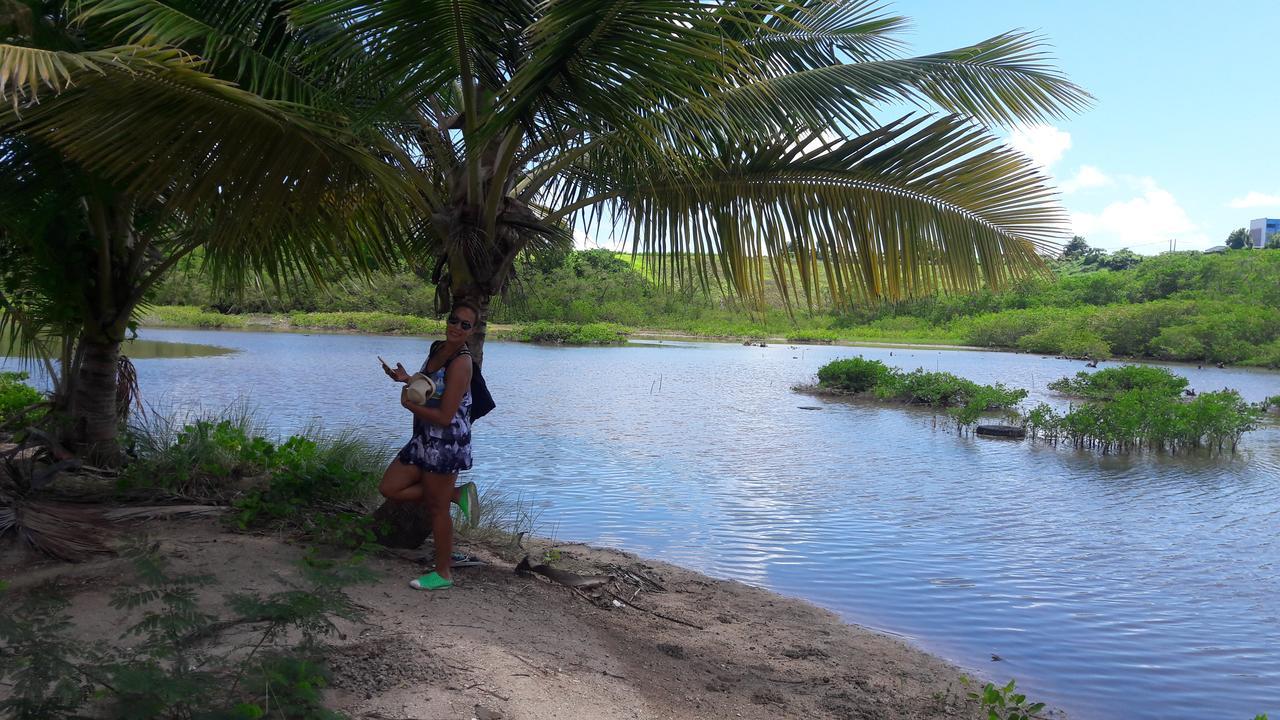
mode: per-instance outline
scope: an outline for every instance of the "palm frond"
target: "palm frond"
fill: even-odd
[[[340,207],[343,215],[361,205],[367,218],[375,204],[390,217],[408,218],[423,208],[414,205],[429,188],[414,185],[414,176],[400,171],[393,162],[406,162],[398,150],[377,136],[355,136],[340,118],[310,107],[265,99],[204,72],[201,60],[173,48],[130,46],[73,54],[0,46],[0,75],[24,78],[9,94],[30,96],[44,79],[28,70],[30,57],[45,61],[57,83],[45,83],[62,93],[37,104],[25,103],[18,112],[0,113],[0,129],[21,133],[55,148],[85,168],[121,184],[126,193],[165,198],[167,206],[177,212],[212,212],[218,231],[233,236],[262,237],[264,231],[288,234],[316,225],[312,209]]]
[[[943,290],[973,291],[986,284],[998,286],[1044,267],[1036,251],[1047,251],[1066,234],[1066,218],[1046,177],[1029,161],[962,117],[948,116],[936,119],[906,118],[852,139],[830,143],[808,142],[725,148],[720,158],[681,181],[653,183],[647,168],[614,168],[607,177],[590,170],[598,193],[581,206],[605,204],[634,230],[634,252],[660,258],[658,272],[668,281],[706,280],[708,272],[727,277],[740,294],[759,298],[766,274],[772,274],[786,294],[814,303],[823,285],[840,305],[860,299],[903,299]]]
[[[755,49],[776,61],[784,61],[794,69],[834,64],[849,60],[857,62],[889,58],[905,45],[894,36],[908,26],[907,18],[887,14],[879,0],[797,0],[787,3],[764,7],[754,2],[723,3],[718,10],[725,19],[722,24],[749,49]]]
[[[185,49],[203,58],[216,74],[230,79],[249,92],[271,99],[301,103],[321,101],[325,91],[315,83],[301,61],[306,46],[294,40],[287,13],[288,5],[275,0],[243,0],[234,3],[210,1],[190,3],[161,0],[74,0],[68,4],[78,26],[100,27],[113,33],[120,45],[167,46]]]

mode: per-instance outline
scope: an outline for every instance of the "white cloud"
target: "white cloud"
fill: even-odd
[[[1178,239],[1178,249],[1203,249],[1211,244],[1208,238],[1191,219],[1172,194],[1162,188],[1151,178],[1128,178],[1126,184],[1141,193],[1131,199],[1110,203],[1098,213],[1073,212],[1071,218],[1073,233],[1086,237],[1091,246],[1111,250],[1127,247],[1139,253],[1154,254],[1167,249],[1170,239]]]
[[[1252,191],[1242,197],[1233,199],[1228,204],[1229,207],[1239,209],[1245,208],[1268,207],[1280,207],[1280,194],[1270,195],[1256,191]]]
[[[1071,146],[1071,134],[1050,125],[1031,125],[1021,127],[1011,132],[1007,141],[1010,146],[1028,156],[1037,164],[1048,171]]]
[[[1113,179],[1094,166],[1090,165],[1082,165],[1074,177],[1060,183],[1061,190],[1065,193],[1073,193],[1083,189],[1108,186],[1114,183]]]

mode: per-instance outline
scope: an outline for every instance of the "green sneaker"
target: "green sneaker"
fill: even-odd
[[[475,513],[479,510],[478,490],[475,482],[468,482],[459,487],[459,498],[457,502],[460,509],[461,515],[469,524],[474,522]]]
[[[409,583],[412,588],[419,590],[427,590],[431,591],[447,589],[453,586],[452,580],[441,577],[437,572],[432,572],[413,580]]]

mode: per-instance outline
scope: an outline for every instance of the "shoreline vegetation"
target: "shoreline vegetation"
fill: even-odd
[[[1022,279],[999,291],[984,290],[968,295],[936,295],[899,302],[839,309],[795,307],[788,313],[779,288],[769,282],[763,306],[750,307],[712,285],[707,293],[690,281],[676,287],[662,283],[646,259],[599,249],[521,261],[519,286],[506,298],[495,299],[490,319],[492,338],[521,339],[522,328],[544,324],[559,328],[555,334],[528,333],[542,341],[573,343],[609,340],[608,332],[650,336],[827,344],[869,343],[968,347],[1076,358],[1149,360],[1280,368],[1280,251],[1233,251],[1221,255],[1181,252],[1143,258],[1125,250],[1110,254],[1091,251],[1076,257],[1049,261],[1050,274]],[[141,323],[165,326],[283,328],[410,334],[439,332],[443,325],[435,318],[435,289],[408,271],[362,278],[336,277],[322,289],[304,282],[278,293],[264,287],[248,287],[235,292],[215,290],[194,259],[157,288]],[[610,331],[574,329],[608,323]]]
[[[0,705],[25,717],[133,717],[144,706],[151,717],[192,716],[319,718],[364,717],[392,708],[415,717],[614,716],[620,703],[647,716],[752,717],[844,717],[875,707],[894,717],[978,719],[1017,696],[1012,684],[976,686],[953,665],[888,634],[851,624],[809,602],[621,552],[539,537],[540,510],[487,487],[477,517],[457,524],[459,549],[483,562],[478,568],[459,568],[446,602],[410,590],[403,582],[432,562],[419,551],[377,546],[371,517],[383,449],[351,434],[315,428],[281,440],[269,436],[246,411],[231,411],[184,421],[152,416],[135,418],[127,433],[137,456],[121,471],[57,476],[38,500],[23,499],[16,530],[30,542],[0,544],[0,595],[7,610],[0,624],[0,673]],[[52,502],[97,500],[47,533]],[[421,628],[450,622],[446,646]],[[0,435],[0,452],[12,451],[20,437]],[[466,621],[456,620],[456,602],[467,603]],[[424,624],[404,623],[407,612]]]
[[[981,385],[946,372],[902,371],[878,361],[857,357],[834,360],[819,369],[817,385],[796,387],[800,391],[836,397],[857,397],[944,409],[961,432],[996,411],[1003,421],[1019,426],[1031,438],[1110,454],[1144,451],[1184,452],[1198,450],[1234,452],[1243,434],[1255,430],[1264,415],[1280,402],[1280,395],[1250,405],[1233,389],[1198,394],[1188,388],[1188,381],[1165,368],[1134,365],[1111,367],[1092,373],[1082,372],[1050,382],[1049,388],[1076,401],[1063,413],[1043,402],[1026,411],[1018,405],[1029,391],[997,384],[993,386]]]

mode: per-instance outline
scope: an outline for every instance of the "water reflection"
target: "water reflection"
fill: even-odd
[[[121,353],[133,360],[139,360],[165,358],[169,359],[206,357],[231,354],[237,351],[233,349],[210,344],[188,342],[166,341],[138,338],[122,342]],[[8,357],[13,351],[13,347],[4,339],[0,339],[0,365],[11,366],[20,364],[16,358]]]
[[[828,360],[859,353],[906,369],[941,368],[984,383],[1001,382],[1030,389],[1029,403],[1066,404],[1045,386],[1083,364],[1026,355],[889,348],[767,347],[666,342],[645,347],[573,349],[490,343],[484,370],[499,407],[476,426],[476,479],[482,487],[499,486],[544,506],[542,530],[561,539],[608,543],[813,600],[858,623],[907,635],[925,647],[1001,681],[1015,676],[1027,693],[1087,718],[1250,718],[1263,711],[1280,716],[1280,550],[1274,538],[1280,522],[1280,427],[1250,433],[1235,456],[1105,455],[1039,443],[992,441],[955,433],[925,410],[822,400],[792,392]],[[408,418],[374,356],[415,365],[427,349],[427,341],[413,338],[146,330],[148,338],[225,345],[239,354],[182,360],[138,360],[143,396],[154,405],[189,408],[193,396],[213,411],[249,396],[277,432],[290,433],[319,420],[330,427],[356,426],[394,449],[408,434]],[[1280,372],[1174,366],[1199,391],[1233,386],[1252,402],[1280,392]]]

